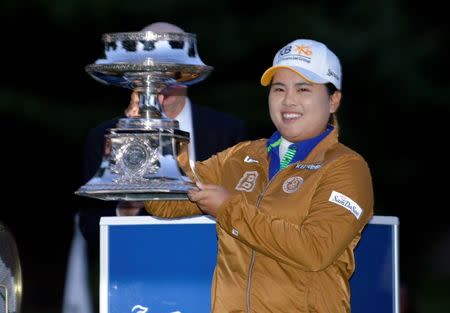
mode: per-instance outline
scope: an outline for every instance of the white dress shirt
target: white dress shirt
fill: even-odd
[[[178,120],[180,129],[184,131],[189,132],[190,136],[189,149],[189,156],[190,160],[195,161],[196,159],[195,154],[194,135],[192,113],[191,100],[187,97],[186,96],[186,101],[183,110],[179,113],[175,119]]]

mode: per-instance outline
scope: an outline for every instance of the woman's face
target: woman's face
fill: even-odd
[[[340,102],[341,94],[339,91],[330,96],[328,95],[326,86],[323,84],[317,84],[308,82],[301,76],[287,68],[280,68],[274,74],[270,88],[269,99],[269,109],[271,118],[277,129],[284,138],[291,142],[298,142],[318,136],[326,129],[330,114],[336,112]]]

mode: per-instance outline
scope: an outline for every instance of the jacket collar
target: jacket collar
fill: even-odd
[[[338,129],[335,125],[332,130],[313,148],[302,162],[306,164],[318,164],[323,163],[325,157],[325,153],[338,143]],[[270,139],[260,139],[252,142],[248,145],[245,152],[248,157],[252,159],[257,160],[260,165],[267,168],[269,165],[269,156],[267,152],[267,149]]]

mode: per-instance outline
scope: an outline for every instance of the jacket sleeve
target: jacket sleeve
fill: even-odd
[[[159,217],[167,218],[171,218],[184,217],[203,214],[201,210],[193,203],[187,200],[185,201],[175,200],[177,201],[151,201],[149,200],[144,202],[145,208],[147,212],[151,215]]]
[[[324,269],[337,260],[346,249],[353,246],[359,238],[361,231],[373,214],[373,198],[371,177],[369,169],[365,161],[360,157],[353,157],[338,161],[326,170],[318,184],[309,206],[307,215],[300,224],[293,224],[281,218],[261,213],[255,205],[248,203],[242,194],[235,195],[227,200],[220,209],[217,218],[217,222],[223,230],[253,249],[277,260],[299,268],[305,271],[318,271]],[[332,198],[336,191],[343,197]],[[293,206],[292,210],[299,209]]]
[[[160,217],[169,218],[182,217],[203,214],[202,212],[195,203],[188,201],[178,201],[145,201],[144,203],[146,211],[152,215]],[[236,147],[233,147],[214,155],[205,161],[195,163],[195,171],[197,175],[202,182],[213,184],[221,184],[221,181],[223,164],[226,160],[228,156]],[[186,173],[192,177],[190,168],[189,170],[185,170]],[[193,177],[190,178],[194,181]]]

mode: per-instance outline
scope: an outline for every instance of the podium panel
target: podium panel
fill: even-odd
[[[167,220],[144,216],[140,217],[105,217],[101,219],[100,284],[100,313],[123,313],[127,312],[136,313],[197,313],[210,311],[210,289],[214,268],[216,263],[217,247],[215,221],[205,216],[182,219],[173,219]]]
[[[177,219],[161,219],[148,216],[137,216],[133,217],[101,217],[100,226],[100,313],[210,313],[210,289],[217,253],[215,222],[212,218],[205,216]],[[362,238],[355,251],[356,270],[350,281],[352,313],[369,313],[374,312],[399,313],[398,252],[398,219],[394,217],[375,216],[366,227]]]
[[[362,237],[355,250],[355,255],[356,269],[350,280],[351,294],[351,303],[352,313],[399,313],[399,261],[398,232],[399,222],[397,217],[381,216],[374,216],[370,221],[363,233]]]

